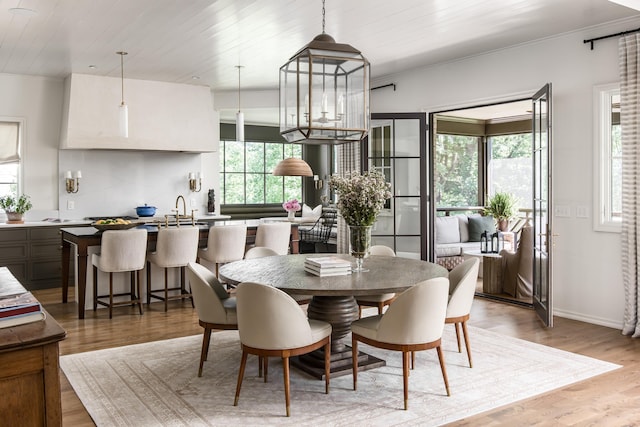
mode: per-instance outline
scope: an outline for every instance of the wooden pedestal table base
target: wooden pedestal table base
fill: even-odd
[[[353,296],[314,296],[307,310],[309,318],[327,322],[332,325],[331,366],[330,370],[332,378],[352,374],[352,354],[351,347],[344,344],[341,340],[348,335],[351,329],[351,323],[358,318],[358,306]],[[324,351],[320,349],[311,353],[291,359],[291,364],[297,368],[319,379],[324,381]],[[385,361],[359,351],[358,360],[358,372],[363,371],[387,365]]]

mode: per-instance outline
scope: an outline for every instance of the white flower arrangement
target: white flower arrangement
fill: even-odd
[[[390,184],[386,182],[384,177],[378,170],[371,170],[362,174],[355,172],[347,175],[343,177],[339,176],[332,176],[329,183],[331,189],[335,190],[338,194],[337,208],[348,225],[355,226],[371,226],[376,220],[379,213],[384,207],[385,201],[392,197]]]

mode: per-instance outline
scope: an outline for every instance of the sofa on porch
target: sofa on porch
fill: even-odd
[[[437,216],[435,222],[435,244],[436,261],[438,264],[450,270],[464,261],[463,254],[463,250],[480,250],[480,237],[483,231],[487,230],[490,234],[496,231],[494,217],[484,216],[476,213],[474,214],[462,214],[447,216]]]

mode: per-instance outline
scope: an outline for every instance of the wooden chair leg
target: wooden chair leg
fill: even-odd
[[[415,366],[415,351],[411,351],[411,369],[413,370]]]
[[[362,318],[362,306],[360,305],[358,305],[358,317],[359,319]]]
[[[97,311],[98,288],[97,279],[98,275],[97,272],[97,268],[95,265],[93,268],[93,311]]]
[[[459,327],[459,323],[455,321],[454,325],[456,334],[457,343],[458,347],[458,351],[460,354],[461,350],[461,344]]]
[[[247,352],[243,349],[240,368],[239,370],[236,390],[234,402],[234,406],[238,406],[239,397],[242,383],[247,359]]]
[[[290,417],[290,382],[289,361],[289,357],[283,357],[283,369],[284,385],[285,393],[286,415],[288,417]]]
[[[352,365],[353,387],[353,391],[357,390],[357,384],[358,362],[358,342],[352,335]]]
[[[202,375],[204,361],[208,359],[208,351],[210,343],[210,339],[212,330],[208,325],[204,329],[202,349],[201,350],[200,365],[199,363],[198,377],[201,377]]]
[[[408,351],[402,351],[403,371],[403,380],[404,402],[404,409],[408,411],[408,389],[409,367],[409,359],[410,355]]]
[[[263,377],[263,358],[264,357],[260,356],[258,358],[258,365],[259,373],[259,377]]]
[[[151,301],[151,263],[147,261],[146,281],[146,287],[147,291],[146,296],[146,301],[147,305],[149,305]]]
[[[269,357],[265,356],[263,358],[263,363],[264,379],[264,383],[267,383],[268,377],[268,358]]]
[[[383,314],[384,302],[379,302],[378,305],[378,315],[382,315]]]
[[[130,304],[134,305],[135,303],[133,302],[135,299],[135,292],[137,284],[136,280],[135,282],[135,277],[136,275],[134,271],[130,271],[130,294],[129,296],[132,303]]]
[[[448,379],[445,366],[443,353],[441,347],[442,346],[437,346],[436,348],[440,364],[444,382],[447,394],[447,396],[450,396],[450,392],[449,388]]]
[[[330,339],[324,347],[324,352],[325,360],[324,358],[325,366],[325,394],[329,394],[330,374],[330,367],[331,345],[331,341]]]
[[[168,268],[164,268],[164,311],[167,312],[168,310]]]
[[[467,327],[466,326],[466,321],[462,321],[462,328],[464,339],[466,349],[468,357],[469,364],[471,369],[473,367],[472,363],[472,359],[469,340]]]
[[[136,270],[136,282],[137,296],[136,298],[139,309],[139,314],[142,315],[143,313],[142,302],[141,285],[140,274],[140,270]]]
[[[113,299],[113,274],[111,271],[109,274],[109,319],[112,319]]]

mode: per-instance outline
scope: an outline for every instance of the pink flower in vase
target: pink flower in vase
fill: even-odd
[[[301,210],[301,206],[296,198],[291,200],[287,201],[282,204],[283,208],[288,212],[295,212]]]

